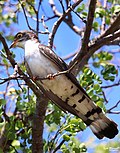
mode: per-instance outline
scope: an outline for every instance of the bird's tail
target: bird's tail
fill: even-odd
[[[104,137],[110,138],[111,139],[115,137],[115,135],[119,134],[118,133],[117,124],[108,118],[102,113],[101,114],[98,119],[94,120],[91,124],[90,127],[94,134],[100,139],[102,139]]]

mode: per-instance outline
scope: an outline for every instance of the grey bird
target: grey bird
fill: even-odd
[[[111,139],[115,137],[118,133],[117,124],[113,121],[106,117],[104,113],[101,108],[96,105],[90,98],[84,90],[80,85],[75,77],[72,73],[68,72],[67,73],[56,76],[54,78],[50,79],[36,80],[38,86],[42,86],[42,89],[45,94],[59,107],[64,111],[66,112],[67,111],[75,115],[83,120],[86,125],[90,127],[92,131],[97,137],[97,138],[101,139],[104,137],[110,138]],[[68,70],[68,67],[66,63],[52,51],[49,47],[42,44],[38,41],[38,38],[35,33],[34,33],[30,31],[23,31],[19,32],[15,35],[14,40],[10,47],[10,48],[17,47],[23,48],[25,51],[25,63],[28,74],[32,77],[36,77],[45,78],[48,76],[51,76],[56,73]]]

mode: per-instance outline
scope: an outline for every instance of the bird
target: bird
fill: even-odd
[[[48,46],[40,43],[38,37],[35,33],[31,31],[24,30],[19,32],[14,36],[14,39],[9,49],[13,48],[18,47],[22,48],[25,52],[24,54],[25,64],[29,77],[30,76],[33,78],[44,78],[42,79],[36,79],[37,85],[43,87],[41,88],[48,98],[62,110],[65,112],[69,112],[74,115],[80,118],[86,125],[90,127],[95,136],[99,139],[106,137],[110,139],[114,138],[118,133],[118,131],[117,124],[112,120],[107,117],[100,107],[96,105],[94,101],[91,100],[91,99],[86,92],[80,85],[76,78],[72,73],[71,71],[68,71],[68,65]],[[65,72],[67,73],[62,73],[59,75],[53,75],[58,73],[60,72]]]

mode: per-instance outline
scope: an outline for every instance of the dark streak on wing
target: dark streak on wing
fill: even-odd
[[[88,127],[92,122],[93,121],[89,119],[81,113],[75,109],[76,105],[75,103],[73,106],[71,106],[69,105],[63,101],[56,95],[51,91],[45,90],[47,91],[45,91],[47,96],[60,108],[65,112],[67,111],[73,114],[74,115],[75,115],[81,118],[84,122],[84,124],[85,122]],[[65,107],[65,111],[64,109]]]
[[[69,99],[69,97],[67,97],[65,101],[65,103],[68,103]]]
[[[72,97],[73,95],[73,97],[79,93],[79,89],[77,89],[76,92],[71,95]]]
[[[83,94],[82,98],[77,101],[80,103],[83,101],[85,100],[83,99],[87,98],[83,95],[85,94]]]
[[[75,104],[71,107],[76,108],[77,105]]]
[[[88,113],[84,115],[87,117],[87,118],[91,116],[92,114],[93,116],[95,112],[96,113],[98,114],[102,112],[102,109],[99,107],[98,106],[95,110],[94,107],[92,110],[87,112]]]

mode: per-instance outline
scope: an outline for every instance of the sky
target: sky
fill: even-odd
[[[80,46],[81,38],[77,35],[64,23],[62,23],[59,28],[56,35],[55,36],[54,43],[55,49],[54,49],[57,54],[62,58],[71,53],[75,52]],[[114,89],[106,89],[107,92],[106,92],[109,102],[107,105],[107,108],[110,108],[112,105],[113,107],[113,101],[114,103],[118,101],[120,96],[119,95],[120,87],[114,87]],[[23,13],[19,13],[18,19],[18,23],[17,27],[15,24],[16,29],[16,33],[21,30],[28,30],[28,28]],[[92,137],[95,138],[90,129],[88,127],[84,132],[80,132],[77,136],[80,140],[80,141],[85,142],[90,138]],[[16,54],[16,59],[20,64],[24,59],[24,53],[22,49],[18,49],[17,47],[17,51],[16,53],[16,48],[11,50]],[[43,6],[46,14],[50,16],[52,15],[51,9],[48,4],[48,1],[45,0]],[[119,117],[120,119],[120,114],[118,115],[109,115],[111,119],[112,118],[118,125],[120,130],[120,122]],[[40,42],[47,45],[48,41],[48,35],[41,35],[43,34],[39,35],[39,39],[42,41]],[[53,25],[57,18],[47,22],[46,25],[50,28],[48,29],[50,32]],[[74,21],[78,27],[82,26],[80,22],[79,24],[78,16],[77,18],[74,14]],[[104,142],[104,143],[108,141],[107,139],[101,140],[95,139],[95,144],[99,143],[99,144]],[[34,28],[35,26],[35,21],[30,19],[29,18],[30,26]],[[91,68],[94,72],[99,74],[99,70],[92,67]],[[92,152],[93,151],[91,147],[89,145],[88,150],[88,152]],[[42,10],[40,13],[40,17],[41,16],[44,14]],[[40,29],[44,30],[44,29],[40,23]],[[59,10],[61,10],[58,3],[56,3],[58,7]],[[118,60],[119,60],[118,57],[114,57]],[[118,107],[117,110],[120,110],[120,107]],[[8,43],[9,45],[11,44],[9,43]],[[47,6],[47,10],[46,8]],[[115,139],[117,139],[116,137]],[[111,139],[110,141],[112,141]],[[14,1],[13,2],[14,4]]]

